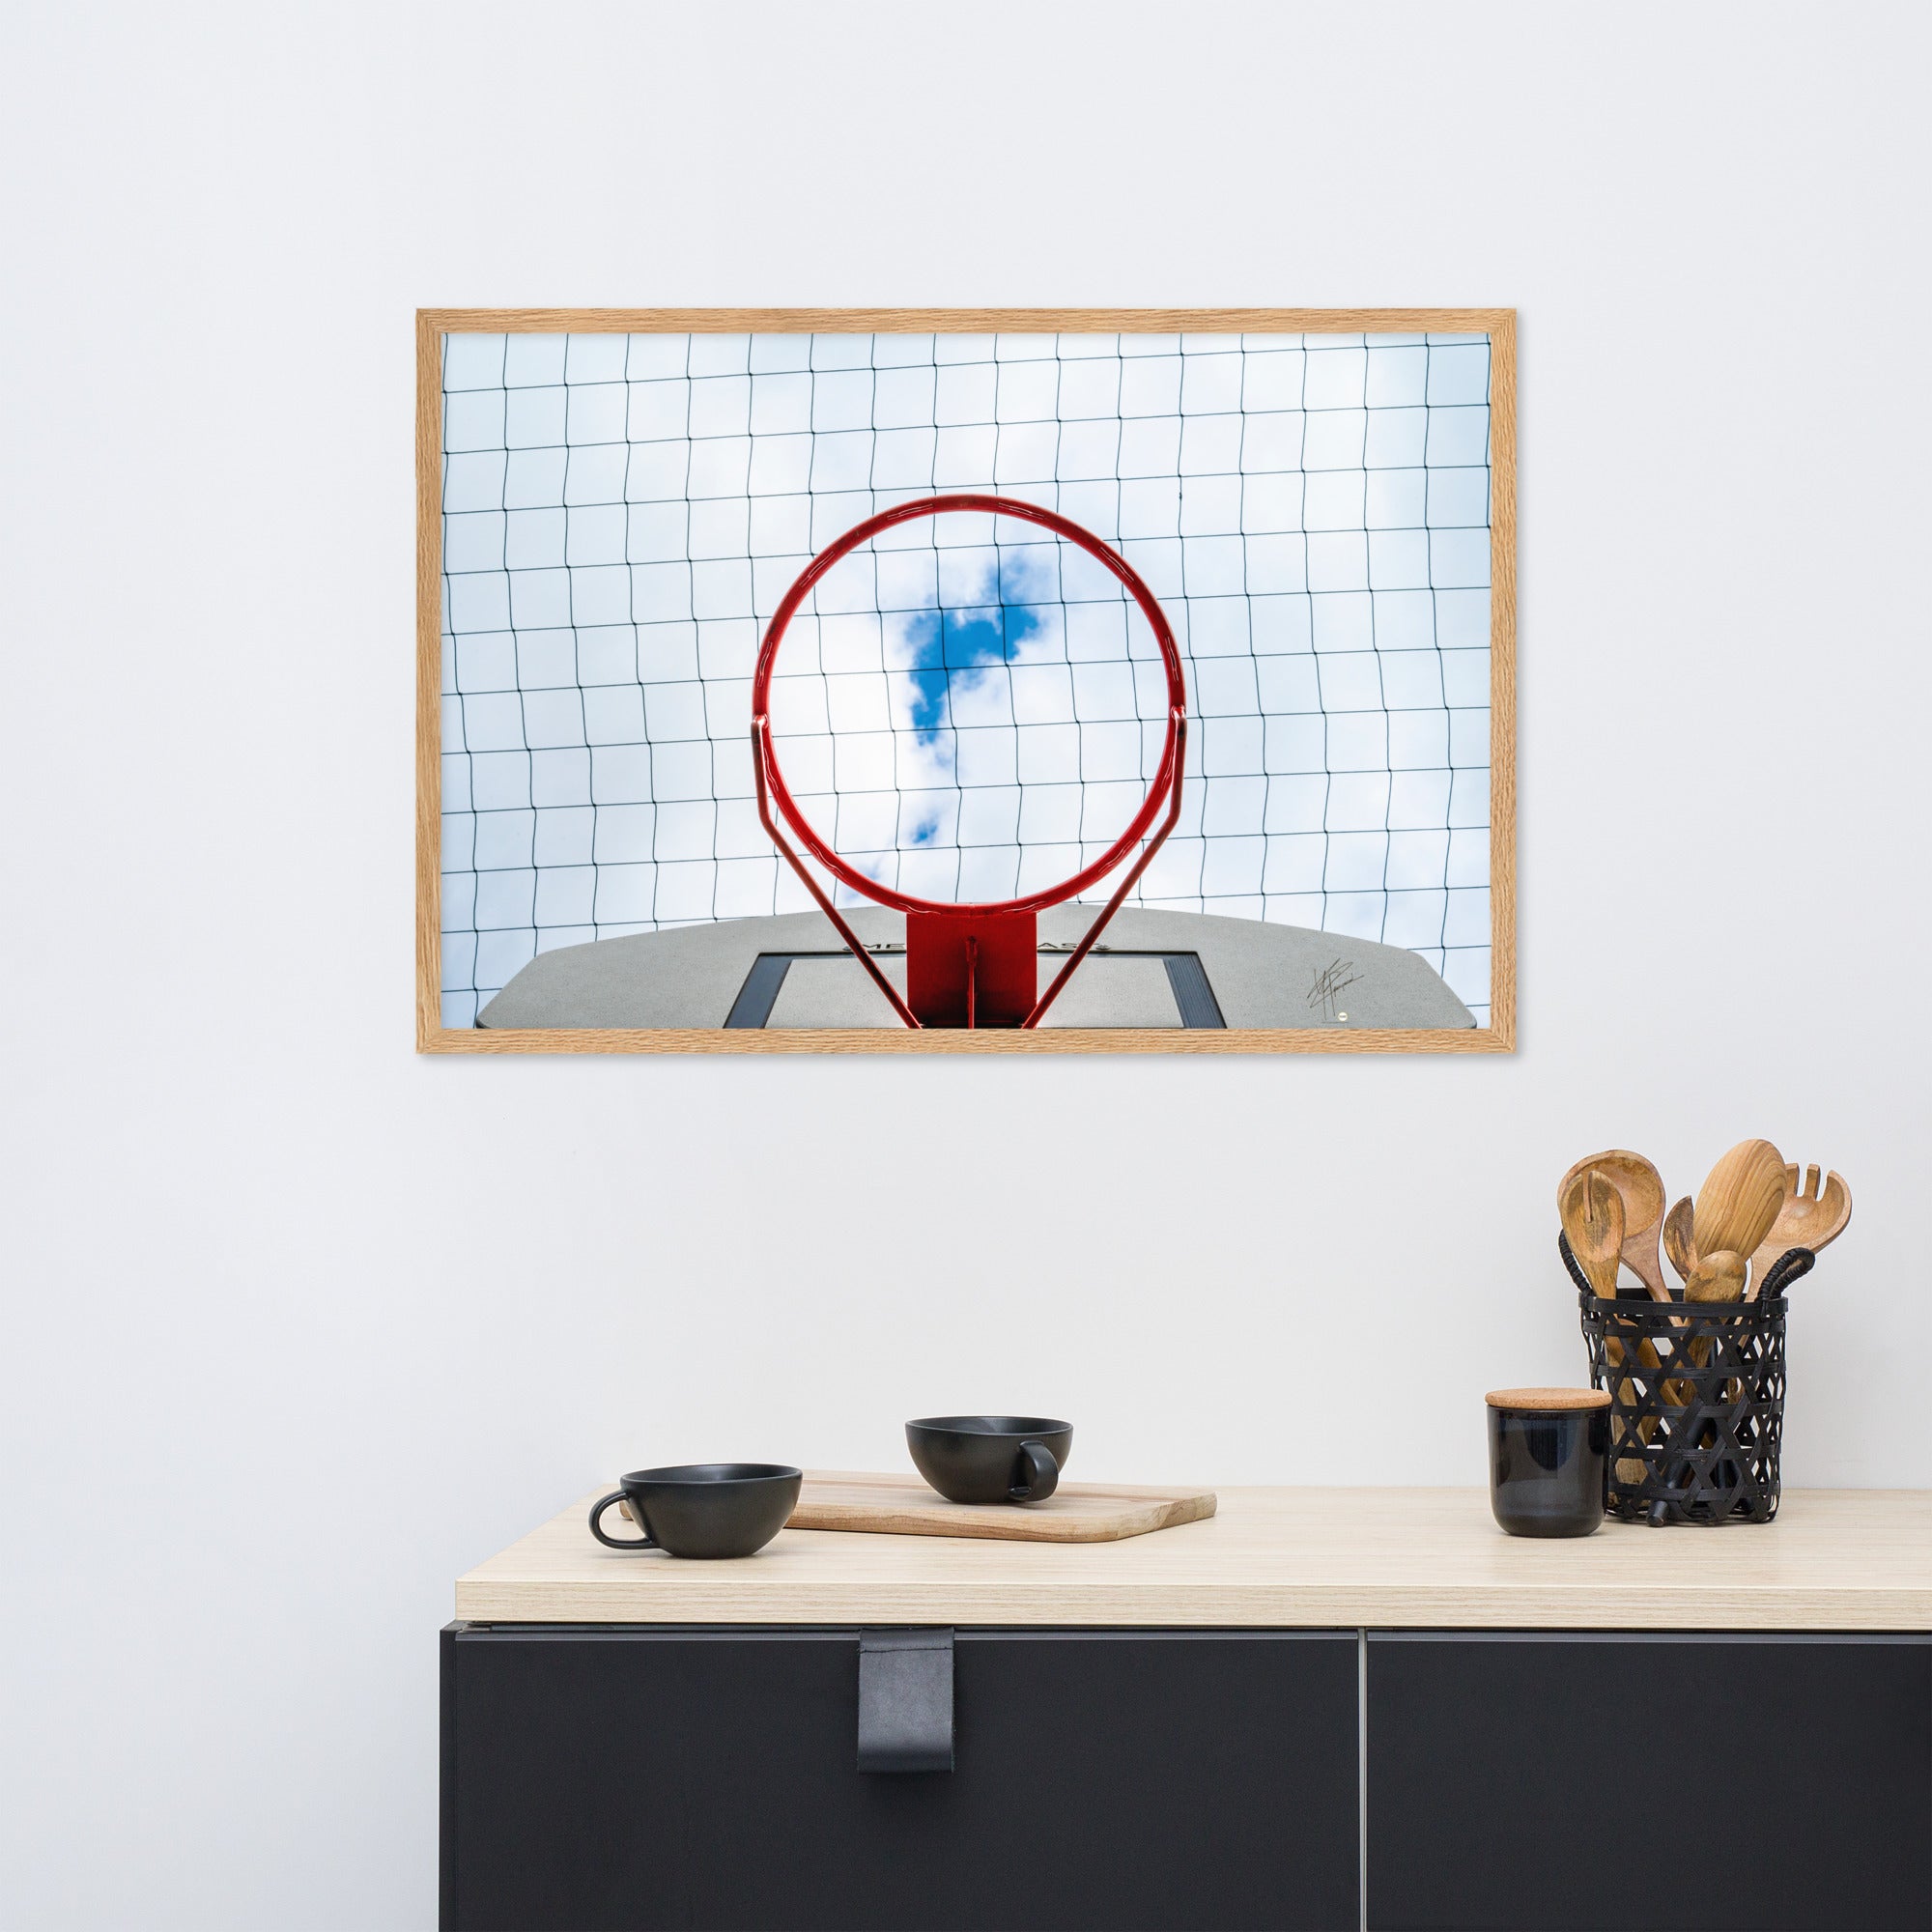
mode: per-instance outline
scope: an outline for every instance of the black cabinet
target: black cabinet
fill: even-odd
[[[919,1928],[1094,1928],[1094,1932],[1256,1928],[1346,1932],[1359,1924],[1358,1643],[1356,1634],[958,1631],[954,1646],[954,1770],[885,1776],[857,1770],[858,1630],[452,1627],[443,1638],[443,1926],[466,1932],[597,1932],[652,1927],[919,1932]]]
[[[1367,1642],[1368,1925],[1382,1932],[1902,1932],[1932,1928],[1932,1643],[1921,1637],[1565,1634],[1371,1635]]]
[[[1932,1636],[1544,1633],[1458,1634],[960,1630],[952,1635],[952,1730],[936,1751],[885,1730],[881,1762],[946,1763],[952,1772],[861,1772],[859,1629],[454,1626],[443,1634],[442,1925],[466,1932],[615,1932],[615,1928],[883,1932],[1162,1932],[1163,1928],[1435,1932],[1932,1932]],[[886,1646],[873,1636],[874,1682],[930,1683],[933,1642]]]

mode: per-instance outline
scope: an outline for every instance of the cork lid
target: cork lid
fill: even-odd
[[[1564,1387],[1524,1387],[1492,1391],[1484,1398],[1491,1408],[1542,1412],[1560,1412],[1608,1407],[1611,1399],[1608,1390]]]

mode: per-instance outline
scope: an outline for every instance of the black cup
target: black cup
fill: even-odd
[[[1026,1503],[1051,1497],[1071,1449],[1072,1425],[1059,1420],[1006,1416],[958,1416],[918,1419],[904,1425],[911,1457],[920,1473],[933,1489],[951,1501],[973,1504]]]
[[[770,1543],[797,1506],[803,1471],[791,1466],[744,1463],[670,1466],[632,1472],[621,1477],[619,1489],[601,1498],[590,1511],[589,1527],[598,1540],[611,1548],[626,1550],[659,1548],[675,1557],[706,1559],[747,1557]],[[621,1540],[605,1533],[600,1520],[609,1507],[621,1502],[641,1532],[641,1540]]]
[[[1495,1391],[1487,1396],[1492,1511],[1498,1524],[1512,1535],[1550,1538],[1587,1536],[1603,1522],[1605,1506],[1609,1426],[1607,1390],[1538,1388]]]

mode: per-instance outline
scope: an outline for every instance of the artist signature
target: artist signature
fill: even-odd
[[[1315,976],[1306,1002],[1310,1008],[1321,1008],[1325,1018],[1332,1020],[1337,1017],[1339,998],[1345,989],[1356,982],[1360,976],[1352,971],[1352,962],[1338,958],[1325,969]]]

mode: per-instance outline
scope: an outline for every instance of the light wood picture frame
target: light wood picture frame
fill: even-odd
[[[887,1052],[1077,1053],[1206,1052],[1290,1053],[1507,1052],[1515,1050],[1516,988],[1515,817],[1516,311],[1504,308],[1412,308],[1412,309],[419,309],[416,317],[417,661],[416,661],[416,1050],[431,1053]],[[1368,940],[1360,931],[1376,894],[1331,889],[1327,870],[1316,875],[1322,908],[1346,901],[1354,925],[1321,926],[1343,941],[1378,954],[1406,948],[1426,961],[1431,979],[1459,972],[1467,989],[1461,999],[1443,985],[1449,1004],[1464,1008],[1478,1023],[1407,1025],[1349,1024],[1333,991],[1312,988],[1307,1022],[1260,1025],[1180,1023],[969,1027],[715,1020],[702,1025],[603,1025],[477,1021],[521,956],[538,959],[560,946],[608,944],[606,935],[740,916],[714,892],[711,911],[671,902],[652,905],[621,901],[605,889],[593,826],[601,809],[593,779],[567,777],[579,786],[551,815],[576,843],[552,869],[567,888],[547,921],[534,896],[543,887],[544,853],[519,845],[505,867],[487,866],[480,854],[478,823],[500,841],[519,838],[537,821],[548,822],[542,799],[513,797],[500,810],[472,791],[445,798],[445,756],[459,761],[458,774],[489,762],[491,769],[516,770],[519,746],[526,766],[547,759],[568,775],[591,771],[597,751],[608,751],[616,733],[585,727],[554,755],[532,749],[541,741],[526,722],[520,740],[514,722],[503,753],[481,753],[464,744],[445,744],[445,716],[452,733],[472,729],[487,744],[488,720],[559,709],[551,700],[560,694],[529,691],[522,666],[523,612],[512,610],[510,578],[526,563],[527,582],[568,583],[580,560],[559,535],[586,497],[565,480],[574,462],[588,474],[589,459],[581,454],[596,445],[617,458],[616,482],[587,489],[605,522],[613,531],[638,522],[636,488],[620,480],[624,461],[636,469],[639,411],[661,412],[681,381],[681,407],[690,410],[694,381],[703,385],[712,357],[738,377],[711,384],[738,417],[720,431],[720,441],[731,440],[734,460],[745,461],[737,445],[755,446],[757,419],[744,416],[759,369],[811,372],[823,366],[809,344],[802,348],[788,338],[813,338],[834,345],[825,361],[874,372],[871,380],[876,394],[886,394],[877,371],[896,371],[893,392],[923,395],[930,419],[919,425],[919,435],[944,438],[949,397],[970,391],[997,399],[1003,382],[1017,395],[1031,383],[1038,389],[1044,372],[1022,366],[1052,358],[1063,392],[1112,381],[1117,398],[1133,392],[1153,395],[1146,419],[1127,420],[1139,406],[1117,400],[1117,447],[1160,444],[1172,473],[1150,484],[1134,500],[1168,505],[1155,511],[1173,521],[1172,501],[1206,500],[1215,459],[1194,464],[1182,448],[1191,433],[1182,387],[1200,373],[1202,393],[1221,383],[1242,419],[1223,439],[1240,435],[1245,449],[1268,424],[1289,422],[1280,395],[1260,397],[1255,410],[1250,363],[1277,386],[1290,355],[1301,355],[1302,380],[1333,384],[1332,401],[1303,399],[1299,413],[1322,415],[1321,434],[1345,453],[1323,471],[1305,443],[1293,462],[1280,458],[1272,498],[1305,506],[1274,515],[1269,556],[1291,550],[1296,540],[1307,557],[1310,527],[1321,545],[1329,529],[1350,540],[1341,548],[1398,559],[1386,592],[1367,561],[1346,580],[1335,608],[1348,607],[1347,622],[1374,623],[1382,601],[1400,598],[1404,611],[1428,614],[1455,601],[1460,649],[1446,650],[1440,638],[1425,637],[1398,667],[1404,683],[1435,690],[1453,660],[1463,682],[1453,697],[1445,683],[1434,702],[1421,702],[1397,735],[1388,724],[1398,707],[1384,692],[1381,728],[1385,749],[1379,774],[1371,762],[1357,790],[1452,800],[1438,813],[1442,822],[1420,820],[1418,836],[1402,840],[1400,814],[1391,807],[1383,812],[1381,898],[1386,919],[1426,919],[1439,897],[1444,923],[1433,949],[1384,923],[1387,944]],[[1264,898],[1260,889],[1276,866],[1271,825],[1232,818],[1227,877],[1236,881],[1234,896],[1208,894],[1204,872],[1188,874],[1196,882],[1190,900],[1167,900],[1194,912],[1232,910],[1264,927],[1315,898]],[[468,926],[450,927],[449,974],[445,975],[445,913],[458,914],[457,889],[475,895],[479,880],[526,893],[530,909],[526,927],[486,926],[472,896]],[[761,630],[772,613],[768,582],[791,578],[827,541],[823,515],[810,520],[810,553],[760,558],[757,602],[751,615],[735,620]],[[1325,817],[1312,829],[1293,828],[1301,841],[1323,840],[1316,864],[1333,867],[1333,850],[1352,838],[1350,863],[1374,864],[1376,833],[1334,832]],[[1436,882],[1408,888],[1390,867],[1396,845],[1427,857],[1439,847],[1462,866]],[[924,493],[869,476],[839,499],[856,510],[838,528],[850,527],[869,511]],[[1322,685],[1330,664],[1320,644],[1302,641],[1288,654],[1308,662],[1269,661],[1266,671],[1293,671],[1300,690]],[[960,489],[979,487],[1053,506],[1058,471],[1009,490],[998,470],[977,483],[937,477],[939,484]],[[1284,622],[1310,622],[1293,601],[1311,604],[1326,593],[1305,581],[1275,595],[1274,579],[1264,599],[1242,592],[1244,603],[1265,603]],[[642,669],[596,688],[600,704],[620,697],[640,720],[645,714]],[[1236,541],[1252,557],[1255,523],[1246,510],[1225,512],[1234,521],[1227,537],[1201,539],[1201,555]],[[645,421],[641,435],[654,451],[681,446],[686,465],[699,433],[689,421],[666,442],[652,442],[666,432]],[[1397,753],[1393,739],[1448,746],[1454,737],[1461,749],[1429,767],[1427,784],[1404,761],[1426,766],[1434,752]],[[637,575],[635,543],[620,537],[611,558],[599,558],[605,579]],[[1325,693],[1295,722],[1297,734],[1337,732]],[[1139,568],[1130,522],[1093,528]],[[601,611],[599,637],[638,631],[636,608]],[[1482,985],[1474,962],[1483,948],[1473,943],[1486,895],[1488,970],[1486,1002],[1470,996]],[[1259,492],[1245,457],[1226,493],[1229,504],[1248,502]],[[445,907],[445,814],[469,846],[459,848],[451,879],[451,904]],[[649,871],[653,879],[675,869],[666,861],[607,867],[617,885]],[[770,417],[779,430],[810,441],[824,432],[819,419]],[[553,639],[581,621],[570,602],[562,621],[536,611],[537,628]],[[782,910],[785,904],[803,904],[778,858],[770,856],[781,897],[763,911]],[[1487,791],[1487,863],[1480,864],[1472,801]],[[1114,497],[1132,496],[1140,486],[1125,459],[1117,460]],[[992,440],[975,447],[998,445],[1004,403],[979,404]],[[742,705],[741,686],[723,678],[705,691],[714,701]],[[1341,653],[1351,661],[1372,654],[1374,667],[1385,662],[1374,634]],[[1405,452],[1379,458],[1361,440],[1385,431]],[[893,420],[888,409],[850,433],[873,437],[875,447]],[[1320,504],[1350,501],[1351,489],[1367,505],[1350,522]],[[1466,507],[1433,516],[1429,497],[1468,505],[1481,497],[1482,522]],[[873,347],[863,365],[838,345],[851,338],[870,338]],[[1479,621],[1479,593],[1487,597],[1487,635],[1476,649],[1469,628]],[[1480,674],[1486,653],[1487,706],[1476,706],[1468,680]],[[1065,373],[1080,357],[1117,358],[1114,375],[1099,366]],[[459,578],[468,611],[485,610],[507,614],[458,614],[449,585]],[[1463,576],[1439,590],[1435,581],[1441,555]],[[1077,906],[1060,908],[1090,920],[1103,908],[1084,896]],[[1178,559],[1186,549],[1186,531],[1162,536]],[[664,338],[683,339],[688,367],[676,376],[674,346]],[[733,822],[743,826],[743,784],[734,782]],[[1460,449],[1437,463],[1432,435],[1446,447],[1460,439]],[[1189,714],[1193,718],[1196,661],[1188,656]],[[1264,719],[1249,735],[1262,743],[1275,719]],[[1304,866],[1303,846],[1283,838],[1296,866]],[[728,723],[708,727],[716,744],[728,737]],[[471,961],[468,985],[462,982],[459,950]],[[1427,371],[1447,371],[1439,397]],[[1195,788],[1197,753],[1190,753],[1186,783]],[[480,545],[502,547],[476,567]],[[765,876],[742,861],[734,877]],[[537,547],[515,553],[517,530]],[[935,894],[933,897],[995,897],[998,894]],[[489,491],[494,476],[504,493],[491,505]],[[579,712],[588,680],[577,672]],[[633,817],[659,810],[655,806],[629,806]],[[1320,777],[1336,789],[1336,774],[1323,766]],[[1241,810],[1253,813],[1251,791],[1240,794]],[[1487,770],[1477,763],[1486,728]],[[583,431],[571,412],[584,402]],[[1195,805],[1197,833],[1208,806]],[[1439,666],[1428,667],[1422,653],[1434,649]],[[951,409],[963,420],[972,418],[972,407]],[[769,393],[779,399],[785,385],[774,379]],[[1471,460],[1475,438],[1483,439],[1481,458]],[[472,669],[492,660],[509,669]],[[697,556],[696,538],[687,536],[687,553]],[[714,854],[713,876],[723,876],[724,866]],[[675,485],[657,493],[678,501]],[[1209,402],[1200,419],[1226,406]],[[731,486],[755,498],[751,483]],[[1164,607],[1168,594],[1150,575]],[[751,551],[741,559],[751,582]],[[1471,344],[1482,343],[1480,371]],[[1111,351],[1094,338],[1117,338]],[[577,521],[586,526],[594,520],[582,510]],[[748,708],[738,744],[749,734]],[[690,502],[684,504],[686,529],[691,528]],[[1481,483],[1467,473],[1481,464]],[[827,377],[824,393],[839,392]],[[1175,997],[1186,1009],[1179,980]]]

